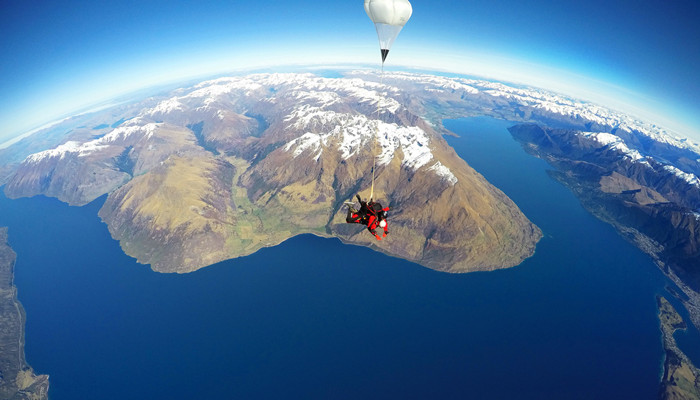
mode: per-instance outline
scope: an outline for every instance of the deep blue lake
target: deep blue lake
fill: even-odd
[[[464,159],[515,201],[544,234],[534,256],[515,268],[493,272],[456,275],[441,273],[360,247],[343,245],[337,240],[304,235],[247,257],[230,260],[187,275],[157,274],[124,254],[96,215],[104,198],[78,209],[45,197],[9,200],[0,194],[0,226],[9,226],[10,244],[18,254],[15,282],[27,313],[26,358],[36,372],[50,374],[52,400],[99,399],[269,399],[273,398],[380,399],[470,398],[481,399],[656,399],[663,355],[655,298],[669,284],[650,259],[584,210],[571,192],[547,176],[548,164],[526,154],[507,132],[508,123],[486,118],[445,121],[445,125],[462,137],[447,139]],[[687,340],[698,344],[692,330]]]

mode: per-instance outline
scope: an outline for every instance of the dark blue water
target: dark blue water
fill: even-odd
[[[10,243],[17,252],[16,283],[27,314],[26,358],[37,372],[51,374],[51,400],[78,399],[307,398],[355,399],[360,398],[600,399],[615,398],[655,399],[663,354],[654,297],[668,283],[647,257],[616,235],[612,228],[586,213],[571,193],[546,175],[547,164],[524,153],[505,130],[507,124],[489,119],[446,121],[446,126],[463,137],[449,140],[462,157],[510,196],[545,233],[535,255],[516,268],[488,273],[453,275],[440,273],[360,247],[342,245],[339,241],[304,235],[247,257],[232,260],[186,275],[157,274],[123,254],[96,215],[102,200],[78,209],[44,197],[11,201],[0,195],[0,225],[10,226]]]

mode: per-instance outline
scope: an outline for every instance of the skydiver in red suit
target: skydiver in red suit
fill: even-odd
[[[367,202],[363,201],[358,194],[357,198],[360,203],[360,210],[354,210],[353,203],[347,202],[345,203],[349,205],[346,221],[348,223],[357,223],[366,225],[368,230],[375,236],[377,240],[380,240],[388,234],[387,212],[389,211],[389,207],[383,208],[379,202]],[[377,227],[383,228],[384,231],[382,236],[379,236],[376,231]]]

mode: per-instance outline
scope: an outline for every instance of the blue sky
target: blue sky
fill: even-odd
[[[363,0],[320,1],[90,1],[31,2],[20,0],[1,0],[0,21],[0,142],[37,126],[90,105],[139,88],[195,76],[273,65],[308,63],[379,63],[376,34],[363,9]],[[649,121],[672,129],[700,141],[700,4],[697,0],[659,1],[632,0],[594,1],[412,0],[414,14],[398,38],[386,66],[411,66],[470,74],[543,87],[633,113]]]

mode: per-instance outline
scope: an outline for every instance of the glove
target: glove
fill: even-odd
[[[377,240],[380,241],[383,239],[378,235],[375,235]]]
[[[385,234],[384,232],[382,236],[385,237],[386,237],[388,232],[385,232]]]

